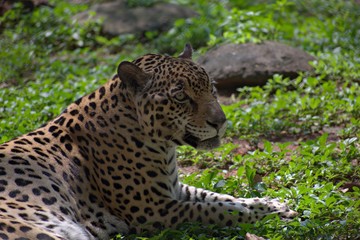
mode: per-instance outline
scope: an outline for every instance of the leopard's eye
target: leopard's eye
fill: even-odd
[[[174,97],[177,101],[182,103],[188,100],[188,96],[183,92],[179,92],[175,94]]]

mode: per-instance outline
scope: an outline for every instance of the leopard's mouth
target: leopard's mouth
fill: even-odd
[[[198,144],[201,140],[201,139],[192,135],[192,134],[188,132],[184,135],[183,140],[184,142],[193,147],[196,148]]]
[[[184,135],[183,140],[184,142],[193,147],[197,149],[212,149],[219,146],[220,144],[220,137],[217,135],[213,137],[206,139],[201,140],[201,139],[195,136],[188,132]]]

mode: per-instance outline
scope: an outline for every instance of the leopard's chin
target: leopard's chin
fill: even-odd
[[[197,149],[208,150],[215,148],[220,146],[220,138],[218,135],[214,137],[203,140],[190,134],[186,134],[183,139],[184,142],[193,147]]]

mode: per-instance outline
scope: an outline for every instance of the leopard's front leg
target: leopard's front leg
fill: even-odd
[[[229,195],[225,194],[221,194],[198,188],[184,184],[180,184],[181,188],[180,199],[185,201],[206,202],[231,202],[240,203],[242,207],[246,208],[251,212],[261,212],[262,217],[274,213],[278,213],[281,218],[292,218],[298,214],[294,211],[290,210],[286,203],[281,203],[277,199],[261,198],[235,198]]]
[[[240,203],[226,202],[198,202],[174,200],[168,198],[166,199],[160,199],[161,205],[155,203],[156,206],[152,212],[148,211],[147,215],[136,216],[132,224],[131,230],[138,233],[146,230],[152,232],[157,229],[172,228],[176,228],[180,223],[194,222],[198,222],[205,225],[210,224],[215,224],[219,226],[232,226],[240,222],[249,222],[249,209],[243,207]],[[146,212],[145,208],[142,212]]]
[[[287,212],[289,215],[295,213],[279,203],[272,200],[268,200],[264,198],[260,199],[248,199],[246,203],[238,201],[197,202],[193,201],[189,201],[173,200],[169,198],[159,200],[162,204],[157,203],[155,208],[151,211],[145,209],[141,212],[147,215],[135,216],[133,224],[133,229],[138,232],[146,229],[152,231],[155,229],[170,228],[176,228],[179,224],[187,222],[199,222],[205,225],[208,224],[214,224],[220,226],[235,226],[239,223],[253,223],[271,213],[282,213]]]
[[[237,199],[229,195],[225,194],[221,194],[213,192],[200,188],[198,188],[184,184],[181,183],[180,186],[181,189],[179,197],[180,200],[193,201],[198,202],[198,201],[203,202],[207,202],[226,201],[236,201]]]

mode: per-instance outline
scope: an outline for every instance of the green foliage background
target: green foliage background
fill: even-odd
[[[360,30],[360,6],[353,1],[337,0],[279,0],[275,1],[225,0],[173,0],[172,2],[191,7],[199,13],[197,18],[177,20],[167,32],[147,32],[141,35],[126,35],[110,38],[102,35],[100,22],[88,22],[81,26],[71,18],[75,13],[85,10],[89,6],[71,4],[63,0],[49,2],[55,7],[41,7],[32,12],[24,12],[21,4],[16,4],[13,9],[0,18],[0,142],[8,141],[14,137],[32,130],[59,114],[67,105],[79,97],[94,90],[114,74],[119,61],[132,59],[149,52],[176,54],[181,51],[185,43],[191,42],[196,50],[195,58],[216,45],[227,43],[261,42],[265,40],[279,41],[305,50],[318,58],[312,64],[316,70],[312,73],[302,74],[295,79],[287,79],[275,74],[265,87],[240,88],[235,104],[224,107],[230,125],[223,146],[212,152],[199,152],[189,147],[179,148],[179,161],[182,166],[194,165],[199,169],[196,173],[181,176],[184,182],[200,187],[241,197],[268,196],[288,200],[291,206],[301,214],[291,222],[283,222],[275,216],[267,218],[254,225],[241,225],[233,229],[220,229],[215,226],[206,227],[187,223],[178,230],[166,230],[149,239],[243,239],[246,232],[272,239],[360,239],[360,191],[358,187],[345,188],[345,183],[359,183],[360,142]],[[245,154],[238,154],[234,139],[247,142],[255,148]],[[133,7],[151,4],[159,1],[147,1],[131,0],[128,5]],[[326,129],[338,129],[335,138],[326,133]],[[137,236],[125,237],[119,235],[116,239],[148,239]],[[255,180],[257,175],[263,177],[261,182]],[[224,172],[233,172],[229,178]]]

